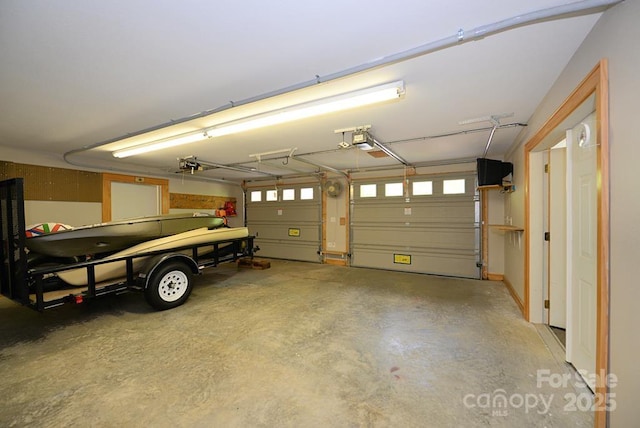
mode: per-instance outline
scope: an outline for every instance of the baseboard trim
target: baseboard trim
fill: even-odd
[[[502,280],[514,300],[518,306],[524,318],[526,319],[525,310],[524,304],[514,289],[513,286],[507,278],[504,274]]]
[[[504,275],[502,274],[491,273],[487,273],[487,278],[488,280],[497,281],[503,281],[504,279]]]

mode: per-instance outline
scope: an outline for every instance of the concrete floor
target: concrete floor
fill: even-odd
[[[545,427],[593,426],[591,413],[571,410],[572,381],[560,386],[544,382],[537,386],[537,370],[547,370],[550,377],[566,372],[566,366],[555,359],[534,326],[524,321],[504,286],[498,283],[273,260],[271,270],[236,269],[235,265],[223,265],[199,277],[190,300],[181,307],[165,312],[151,312],[142,295],[134,293],[109,297],[88,304],[58,308],[40,314],[0,297],[0,426],[76,426],[231,427],[235,426],[410,427]],[[500,397],[508,399],[502,407]]]

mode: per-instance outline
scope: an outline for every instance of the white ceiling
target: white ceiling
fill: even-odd
[[[136,0],[67,1],[1,0],[0,11],[0,146],[51,153],[57,156],[198,113],[343,70],[456,34],[459,28],[467,30],[535,10],[570,3],[563,0],[452,0],[445,2],[433,0],[379,0],[304,2],[291,0],[268,2],[257,0],[222,2],[200,0],[166,1]],[[125,159],[114,159],[108,147],[96,148],[68,157],[75,163],[132,172],[176,171],[178,157],[193,155],[200,159],[221,164],[240,164],[283,175],[315,169],[305,164],[280,160],[256,164],[249,154],[296,147],[296,154],[322,152],[304,158],[339,169],[369,168],[398,164],[389,157],[375,158],[357,149],[338,150],[337,143],[343,138],[333,130],[369,124],[373,135],[412,164],[481,157],[489,136],[489,130],[440,138],[427,137],[492,126],[489,122],[460,126],[461,120],[505,113],[515,113],[500,123],[526,123],[565,65],[601,14],[593,13],[529,25],[305,90],[319,95],[403,79],[407,94],[400,100],[205,141]],[[515,140],[520,126],[497,130],[487,157],[501,157]],[[198,173],[205,177],[233,179],[257,178],[261,175],[218,169]],[[235,107],[230,114],[241,113],[244,107]]]

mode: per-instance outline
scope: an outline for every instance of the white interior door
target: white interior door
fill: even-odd
[[[596,351],[597,291],[597,184],[596,125],[594,112],[571,130],[568,134],[569,155],[571,160],[571,205],[569,215],[571,219],[570,260],[570,287],[569,299],[570,321],[567,332],[567,358],[583,376],[592,389],[594,388]]]
[[[139,217],[160,215],[162,211],[161,206],[162,199],[160,186],[154,185],[125,183],[123,182],[111,182],[111,220],[118,220]]]
[[[567,196],[566,181],[566,148],[551,148],[549,162],[549,202],[550,206],[549,213],[550,250],[549,267],[549,325],[566,329],[567,305],[567,282],[566,215],[566,200]]]

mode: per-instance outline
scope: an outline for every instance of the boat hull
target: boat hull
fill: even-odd
[[[155,251],[168,250],[188,246],[211,243],[212,247],[203,247],[198,250],[198,255],[213,251],[213,243],[227,240],[243,238],[248,236],[248,227],[224,228],[211,230],[203,228],[145,242],[119,252],[105,258],[104,260],[112,259]],[[95,265],[95,281],[98,283],[126,276],[126,261],[121,261]],[[87,268],[78,268],[56,273],[58,277],[68,284],[75,286],[87,286]],[[133,269],[136,274],[142,268],[149,257],[140,257],[133,260]],[[192,249],[180,251],[187,255],[192,255]]]
[[[146,241],[204,227],[212,229],[224,226],[224,219],[210,215],[177,214],[171,215],[138,218],[86,226],[27,238],[25,241],[28,251],[48,256],[62,258],[86,255],[102,254],[121,250]]]

